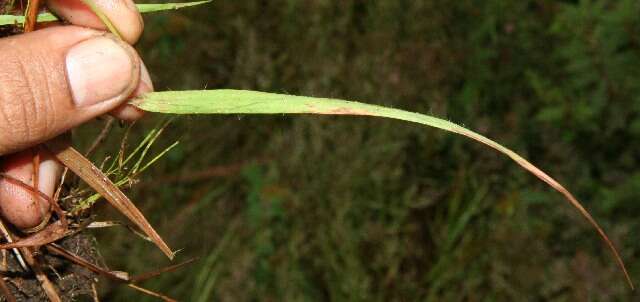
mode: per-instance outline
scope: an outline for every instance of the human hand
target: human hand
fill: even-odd
[[[52,196],[59,180],[62,169],[61,165],[47,152],[39,148],[27,149],[53,138],[89,120],[108,112],[117,117],[126,120],[134,120],[142,116],[142,112],[123,103],[129,98],[154,90],[149,75],[134,49],[128,44],[105,32],[104,24],[79,0],[48,0],[47,4],[50,9],[73,25],[51,27],[20,35],[0,39],[0,127],[0,172],[30,185],[34,185],[34,178],[37,177],[37,189],[48,196]],[[30,191],[2,177],[0,181],[0,214],[16,226],[23,229],[38,226],[49,211],[50,205]],[[143,28],[142,19],[132,0],[94,0],[95,4],[109,17],[126,42],[133,44],[138,40]],[[40,162],[38,175],[34,177],[33,157],[39,153]]]

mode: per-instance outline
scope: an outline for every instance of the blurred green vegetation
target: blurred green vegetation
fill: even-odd
[[[523,301],[632,301],[640,297],[629,290],[613,259],[592,228],[560,196],[496,152],[463,138],[405,123],[368,118],[294,116],[215,116],[176,118],[152,151],[158,152],[178,139],[181,144],[147,172],[129,193],[173,248],[182,249],[178,258],[200,257],[193,265],[142,284],[184,301]],[[617,244],[636,282],[640,282],[640,201],[640,3],[636,0],[602,1],[563,1],[325,0],[233,1],[218,0],[204,7],[145,16],[146,32],[138,46],[158,90],[233,88],[352,99],[432,114],[459,122],[518,151],[561,181],[580,198]],[[139,273],[168,265],[161,253],[122,228],[96,232],[110,267]],[[103,284],[107,301],[152,300],[126,288]],[[133,146],[161,117],[153,116],[135,126],[129,140]],[[116,152],[124,130],[116,130],[94,161]],[[80,143],[87,145],[98,124],[79,133]],[[100,206],[97,213],[104,218],[108,207]]]

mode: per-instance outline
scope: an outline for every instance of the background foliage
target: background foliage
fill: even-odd
[[[179,139],[181,144],[147,172],[129,193],[174,248],[183,248],[180,258],[201,257],[194,265],[143,284],[187,301],[301,301],[408,301],[635,300],[610,255],[593,230],[558,195],[497,153],[463,138],[403,123],[369,118],[220,116],[177,118],[162,137],[155,152]],[[218,1],[200,8],[145,16],[147,31],[138,46],[158,90],[237,88],[351,99],[429,113],[461,123],[514,149],[567,185],[584,202],[617,243],[636,282],[640,282],[639,200],[640,182],[640,2],[633,0],[605,1],[560,1],[326,0]],[[110,267],[140,272],[167,264],[161,253],[122,229],[97,232]],[[145,299],[127,288],[106,287],[105,298],[114,300]],[[129,140],[132,147],[161,118],[153,116],[135,126]],[[124,129],[116,130],[94,162],[117,151]],[[87,145],[98,124],[78,132],[79,142]]]

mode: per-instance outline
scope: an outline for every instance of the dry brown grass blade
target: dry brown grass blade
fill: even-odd
[[[252,164],[259,164],[257,165],[265,164],[270,161],[265,158],[263,159],[259,159],[252,161],[241,162],[225,165],[212,166],[198,171],[191,172],[187,174],[177,175],[172,174],[155,176],[154,177],[153,181],[143,182],[138,183],[138,187],[151,187],[177,183],[186,183],[199,181],[219,177],[227,177],[239,174],[247,165]]]
[[[177,302],[177,300],[175,300],[159,293],[146,289],[131,283],[128,284],[128,286],[134,289],[151,296],[156,297],[163,300],[163,301],[170,302]]]
[[[56,241],[66,236],[68,231],[67,225],[59,220],[55,222],[50,224],[49,224],[44,228],[36,233],[30,236],[12,243],[0,244],[0,249],[7,249],[27,247],[32,247],[45,245]]]
[[[58,160],[81,178],[101,195],[118,210],[128,218],[148,236],[165,254],[169,259],[173,259],[174,255],[172,251],[139,210],[119,188],[112,183],[110,179],[81,154],[70,146],[58,140],[54,140],[46,143],[47,147]]]
[[[131,282],[136,283],[144,281],[153,278],[162,274],[174,271],[187,265],[192,263],[198,259],[196,258],[192,258],[190,259],[185,261],[178,264],[173,265],[159,269],[155,271],[150,272],[141,274],[133,277],[131,277]]]
[[[41,283],[41,285],[47,296],[51,302],[63,302],[59,295],[54,285],[48,278],[44,272],[39,265],[40,264],[36,264],[31,266],[35,273],[37,278]]]
[[[24,31],[25,33],[33,31],[35,28],[38,13],[40,4],[40,0],[28,0],[27,9],[26,7],[25,16]]]
[[[62,302],[62,300],[57,292],[54,285],[48,278],[44,272],[41,267],[30,248],[21,248],[21,250],[24,255],[25,259],[35,274],[37,279],[39,280],[44,291],[50,301],[55,302]]]
[[[40,154],[37,149],[32,149],[33,154],[34,154],[32,159],[33,167],[33,173],[32,177],[33,181],[33,188],[39,188],[39,176],[41,157],[40,159]],[[40,199],[35,196],[36,206],[38,209],[42,209],[40,202]],[[33,195],[37,195],[35,194],[32,192]]]
[[[8,302],[16,302],[16,298],[15,297],[11,292],[9,288],[4,280],[4,279],[0,274],[0,288],[5,298]]]
[[[194,262],[198,258],[193,258],[177,264],[162,268],[158,270],[138,275],[139,276],[129,277],[127,273],[116,271],[110,271],[102,268],[65,249],[57,244],[53,243],[45,246],[45,247],[50,253],[56,254],[65,258],[72,262],[82,266],[96,273],[107,277],[116,281],[128,283],[138,283],[155,277],[165,273],[174,271],[187,265]]]
[[[95,302],[100,302],[96,284],[95,282],[91,284],[93,300]]]
[[[106,270],[78,256],[73,253],[68,251],[56,244],[50,244],[45,247],[50,253],[56,254],[65,258],[96,273],[107,277],[114,280],[127,283],[131,281],[127,274],[120,272],[115,272]]]
[[[86,226],[88,227],[86,228],[93,229],[106,228],[119,226],[124,228],[132,233],[137,236],[146,241],[153,242],[150,238],[136,229],[132,226],[128,224],[122,222],[116,221],[103,221],[101,222],[92,222]]]
[[[175,300],[156,292],[142,288],[134,284],[134,283],[146,280],[147,279],[155,277],[163,273],[173,271],[195,261],[196,259],[191,259],[178,264],[174,265],[152,272],[147,273],[131,278],[126,273],[120,272],[109,271],[102,268],[65,249],[54,243],[46,246],[47,250],[52,253],[63,257],[96,273],[104,276],[118,282],[126,283],[128,286],[148,295],[159,298],[165,301],[175,301]]]
[[[45,293],[51,302],[62,302],[62,300],[57,292],[54,285],[53,284],[39,266],[40,265],[34,265],[36,266],[32,266],[37,278],[41,283],[43,289],[44,289]]]
[[[476,133],[471,133],[467,131],[453,131],[486,144],[495,149],[504,153],[515,161],[519,165],[550,186],[562,195],[563,195],[568,202],[579,211],[581,215],[585,217],[590,224],[596,229],[599,235],[606,244],[612,253],[618,265],[622,271],[631,289],[635,291],[635,286],[617,249],[602,228],[588,211],[584,207],[566,188],[553,178],[537,167],[516,153]]]
[[[96,151],[99,146],[107,137],[109,133],[113,127],[115,120],[115,118],[107,115],[105,124],[103,127],[101,131],[92,143],[85,153],[85,158],[89,158],[92,153]]]
[[[15,242],[13,235],[5,225],[1,218],[0,221],[0,233],[1,231],[3,237],[10,243]],[[16,248],[12,249],[12,250],[21,267],[26,271],[30,271],[19,249]],[[2,260],[6,261],[6,257]],[[4,263],[2,264],[6,266],[6,263],[2,262]],[[6,252],[6,249],[1,251]]]

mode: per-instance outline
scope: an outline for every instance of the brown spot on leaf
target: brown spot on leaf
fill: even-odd
[[[321,110],[317,108],[313,105],[308,105],[309,110],[310,109],[309,113],[315,114],[332,115],[355,115],[370,116],[372,115],[369,111],[361,109],[357,109],[345,107],[340,107],[329,110]]]

